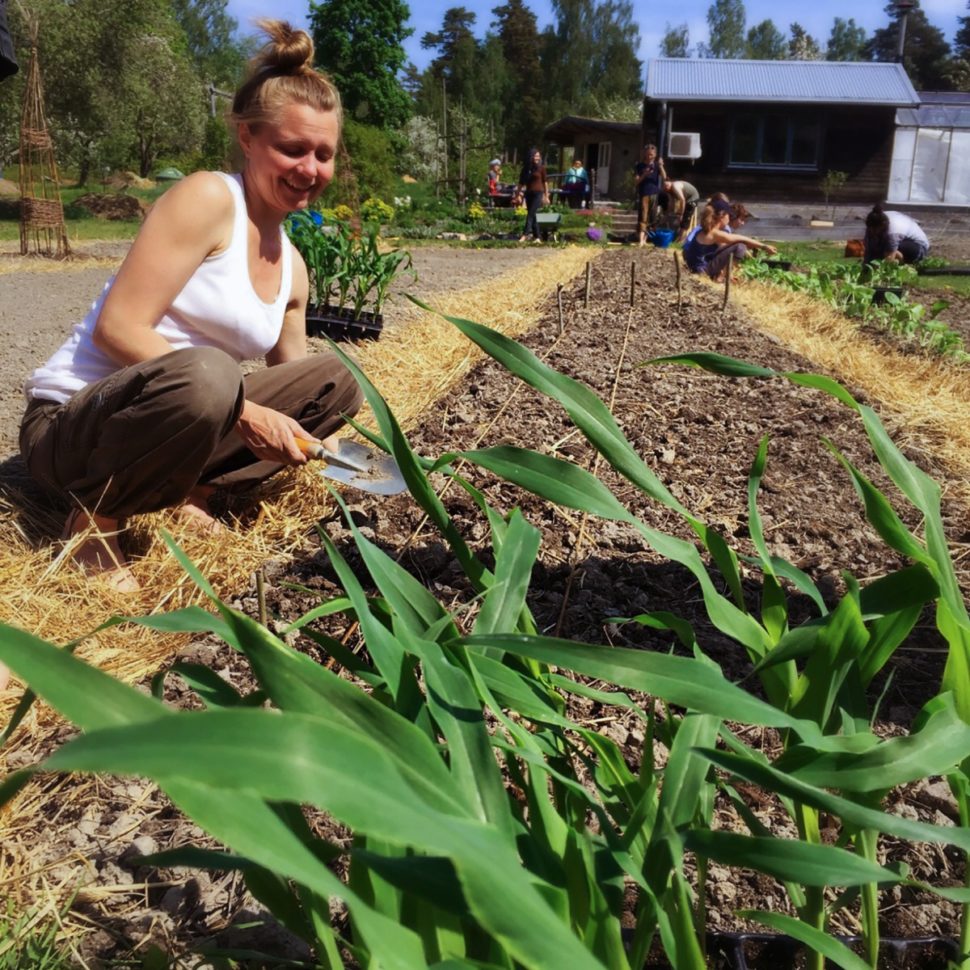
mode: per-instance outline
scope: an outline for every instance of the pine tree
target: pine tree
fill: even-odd
[[[503,118],[506,148],[518,148],[520,154],[530,142],[536,138],[543,120],[541,100],[542,89],[536,83],[540,75],[539,49],[540,43],[535,14],[520,0],[508,0],[505,4],[493,8],[493,25],[496,29],[509,74],[509,94]]]
[[[919,4],[919,0],[915,1],[907,16],[903,64],[916,90],[945,89],[951,87],[946,75],[950,60],[950,48],[941,30],[930,23]],[[865,56],[871,60],[890,62],[896,61],[900,26],[895,0],[889,0],[884,9],[889,21],[888,26],[876,30],[865,46]]]
[[[826,49],[826,59],[830,61],[862,61],[865,57],[866,33],[864,28],[856,25],[854,19],[835,18]]]
[[[785,37],[769,18],[752,27],[748,32],[746,42],[746,56],[751,59],[760,60],[784,60],[788,55],[788,48]]]

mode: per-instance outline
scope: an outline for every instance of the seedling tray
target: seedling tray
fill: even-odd
[[[364,310],[356,319],[350,310],[309,307],[306,314],[306,335],[316,337],[325,336],[337,342],[359,340],[375,340],[379,338],[383,329],[383,315]]]

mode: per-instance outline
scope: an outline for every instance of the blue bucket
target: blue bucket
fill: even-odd
[[[676,234],[673,230],[660,228],[660,229],[649,230],[647,238],[658,248],[666,248],[671,244],[674,239]]]

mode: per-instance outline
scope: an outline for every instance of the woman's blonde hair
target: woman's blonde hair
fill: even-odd
[[[337,115],[338,126],[342,125],[342,107],[339,93],[329,77],[313,68],[314,48],[312,39],[305,31],[293,28],[287,21],[260,19],[255,23],[270,39],[249,63],[246,79],[236,92],[232,104],[231,120],[236,127],[246,124],[252,127],[276,120],[285,106],[291,103],[303,104],[321,111],[332,111]]]
[[[716,210],[713,205],[709,204],[705,207],[700,217],[700,221],[702,229],[707,234],[716,226],[720,219],[721,213]]]

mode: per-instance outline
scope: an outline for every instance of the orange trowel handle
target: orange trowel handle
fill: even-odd
[[[330,453],[325,449],[321,443],[297,437],[296,442],[301,451],[309,458],[314,459],[323,459],[330,456]]]

